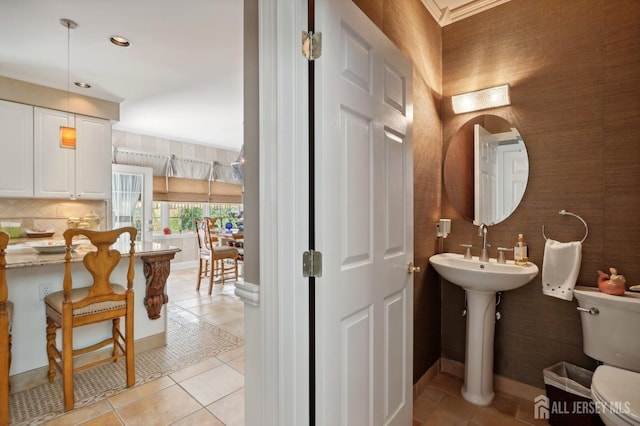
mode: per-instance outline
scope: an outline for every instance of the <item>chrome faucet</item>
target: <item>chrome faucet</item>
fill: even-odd
[[[482,262],[488,262],[489,260],[488,250],[487,247],[489,246],[487,242],[488,230],[487,225],[483,223],[481,223],[479,227],[479,230],[478,235],[482,237],[483,239],[482,247],[481,252],[479,259]]]

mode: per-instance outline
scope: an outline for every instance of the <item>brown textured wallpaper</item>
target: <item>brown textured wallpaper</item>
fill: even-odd
[[[460,243],[472,243],[477,256],[480,242],[476,228],[454,210],[442,188],[442,162],[446,148],[458,129],[468,120],[480,114],[495,114],[511,121],[525,138],[530,162],[529,184],[519,209],[505,221],[489,228],[489,241],[493,247],[513,245],[519,232],[524,234],[529,247],[530,260],[542,267],[544,243],[540,228],[544,224],[549,237],[565,242],[582,238],[584,229],[577,219],[557,214],[563,209],[579,214],[589,223],[589,236],[583,246],[583,259],[578,283],[595,286],[596,270],[616,266],[632,285],[640,282],[640,195],[640,2],[636,0],[573,0],[569,3],[555,0],[513,0],[490,10],[440,29],[418,0],[354,0],[358,5],[414,63],[415,262],[424,270],[415,276],[414,337],[414,382],[440,357],[464,362],[465,336],[464,291],[447,282],[440,284],[438,276],[428,265],[428,257],[435,252],[434,225],[439,217],[453,218],[451,235],[445,241],[446,251],[461,252]],[[496,323],[495,374],[543,388],[542,369],[562,360],[592,369],[596,363],[582,352],[581,323],[574,303],[542,295],[540,274],[531,284],[504,294],[499,309],[503,318]],[[449,96],[504,83],[510,83],[512,106],[454,116]]]
[[[640,2],[633,0],[575,0],[568,2],[549,0],[513,0],[503,5],[443,28],[443,139],[445,149],[458,128],[466,121],[479,114],[491,113],[508,119],[518,128],[526,143],[530,162],[529,182],[522,203],[514,215],[489,229],[489,242],[494,246],[512,246],[519,232],[524,234],[529,246],[530,260],[542,267],[544,243],[540,226],[546,225],[546,236],[562,241],[581,239],[585,229],[577,219],[557,214],[562,209],[579,214],[589,223],[589,237],[584,243],[579,285],[595,285],[596,270],[616,266],[631,284],[640,282],[640,251],[635,249],[640,237]],[[581,322],[574,303],[541,295],[541,276],[523,288],[504,293],[499,309],[503,317],[496,325],[495,373],[543,388],[542,369],[562,360],[592,369],[596,363],[582,352]],[[465,300],[463,291],[445,281],[442,287],[442,357],[464,362],[465,320],[459,315]],[[449,96],[502,83],[511,84],[512,106],[455,116],[451,110]],[[443,193],[443,217],[452,217],[452,233],[446,242],[447,250],[460,252],[459,243],[474,243],[474,254],[478,253],[480,240],[476,229],[453,210]]]

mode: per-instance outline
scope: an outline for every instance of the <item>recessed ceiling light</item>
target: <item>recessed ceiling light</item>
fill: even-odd
[[[89,83],[83,82],[76,82],[74,83],[77,87],[88,89],[86,88],[91,88],[91,85]]]
[[[131,44],[129,40],[124,37],[115,35],[110,37],[110,41],[117,46],[122,47],[129,47]]]

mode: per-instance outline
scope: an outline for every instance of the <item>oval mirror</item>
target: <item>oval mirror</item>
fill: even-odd
[[[504,220],[514,212],[522,199],[527,185],[529,170],[528,154],[523,139],[518,131],[509,121],[495,115],[481,115],[466,122],[453,137],[447,150],[444,165],[444,183],[447,194],[453,206],[460,215],[478,225],[482,223],[489,225],[496,224]]]

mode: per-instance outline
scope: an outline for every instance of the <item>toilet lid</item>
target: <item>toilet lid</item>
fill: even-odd
[[[594,401],[606,404],[602,409],[608,409],[613,414],[628,421],[630,424],[640,424],[640,373],[604,365],[597,368],[594,373],[591,386]]]

